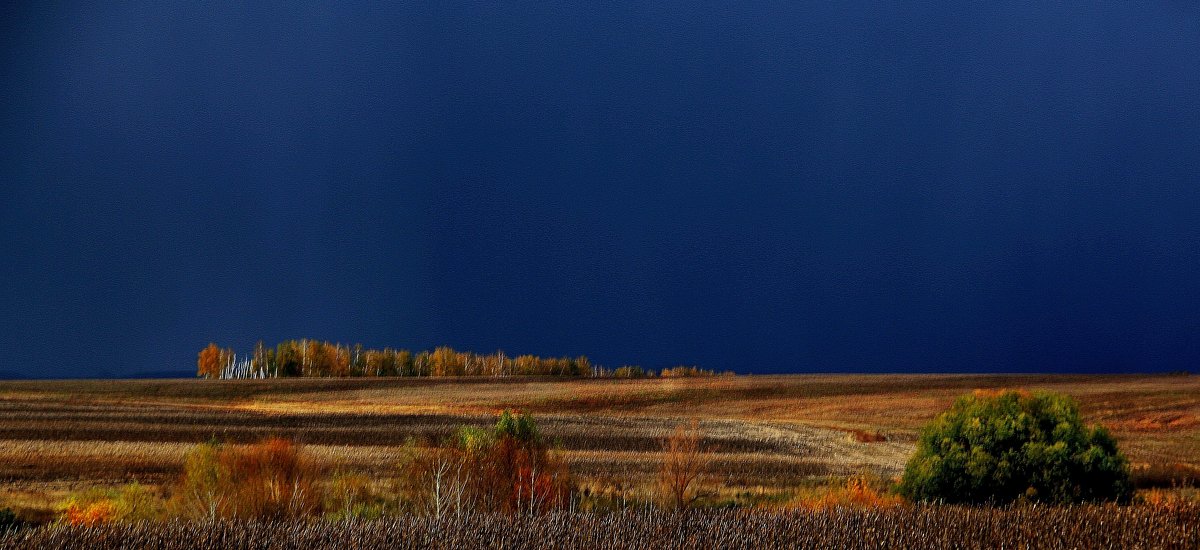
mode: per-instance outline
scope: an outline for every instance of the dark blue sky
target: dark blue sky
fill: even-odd
[[[193,368],[197,350],[212,341],[246,350],[254,341],[306,336],[369,345],[591,356],[604,364],[691,364],[743,371],[1149,371],[1195,368],[1200,348],[1200,8],[1192,1],[1102,2],[770,2],[359,2],[213,3],[159,0],[135,2],[15,2],[0,11],[0,369],[43,375],[85,375]]]

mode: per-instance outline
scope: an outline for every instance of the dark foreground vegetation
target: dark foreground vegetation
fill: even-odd
[[[115,524],[87,527],[59,525],[0,533],[0,548],[90,548],[100,550],[115,548],[222,549],[327,548],[708,548],[1076,548],[1200,548],[1200,507],[1162,508],[1106,506],[975,508],[948,506],[911,506],[883,509],[838,508],[785,512],[692,511],[688,512],[631,512],[604,514],[561,513],[513,516],[499,515],[401,516],[369,521],[315,522],[218,522]]]

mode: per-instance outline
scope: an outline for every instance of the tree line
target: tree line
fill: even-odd
[[[529,354],[512,357],[501,351],[486,354],[458,351],[445,346],[429,351],[414,352],[403,349],[367,349],[360,344],[348,345],[308,339],[283,341],[272,349],[259,341],[251,354],[242,354],[211,343],[199,352],[197,360],[197,376],[210,379],[256,379],[290,377],[376,377],[523,376],[532,375],[642,378],[655,375],[655,370],[632,366],[609,369],[592,363],[586,356],[570,357],[541,357]],[[712,376],[715,372],[696,367],[680,366],[661,370],[662,377]]]

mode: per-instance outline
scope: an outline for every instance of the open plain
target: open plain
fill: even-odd
[[[712,468],[704,482],[732,501],[774,495],[853,475],[869,476],[885,483],[900,473],[922,426],[951,404],[956,396],[980,389],[1018,388],[1064,392],[1078,398],[1086,421],[1105,425],[1114,433],[1142,485],[1177,484],[1179,480],[1151,480],[1154,471],[1193,471],[1200,463],[1200,376],[901,375],[790,375],[628,380],[532,378],[351,379],[290,379],[247,381],[166,380],[48,381],[9,381],[0,383],[0,501],[30,517],[49,516],[62,496],[87,487],[128,483],[163,484],[177,477],[186,449],[209,439],[245,444],[278,434],[302,442],[310,456],[330,470],[366,472],[382,482],[396,475],[399,454],[407,441],[433,445],[463,425],[485,426],[505,408],[533,412],[542,431],[565,457],[580,487],[635,501],[653,477],[660,459],[661,441],[677,424],[698,419]]]

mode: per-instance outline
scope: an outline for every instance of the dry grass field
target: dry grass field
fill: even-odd
[[[1200,508],[1173,511],[1140,507],[1083,506],[1046,508],[1031,507],[1004,509],[945,507],[921,507],[885,509],[831,509],[814,511],[747,513],[727,510],[680,513],[630,512],[607,514],[552,514],[538,517],[481,515],[451,516],[439,519],[426,516],[401,516],[369,521],[309,522],[182,522],[162,524],[120,524],[86,528],[56,525],[43,529],[0,533],[0,549],[86,549],[147,548],[190,550],[227,549],[352,548],[356,549],[569,548],[623,549],[627,548],[728,549],[822,548],[853,549],[906,548],[970,549],[1013,548],[1075,549],[1083,548],[1158,549],[1191,549],[1200,544]]]
[[[365,471],[382,480],[394,475],[400,447],[410,438],[438,440],[463,425],[487,426],[503,408],[534,412],[544,433],[561,449],[581,485],[633,498],[658,467],[662,439],[680,422],[699,419],[713,467],[706,482],[730,498],[792,490],[842,476],[865,474],[884,481],[899,474],[913,447],[918,429],[962,394],[977,389],[1014,388],[1043,389],[1068,393],[1080,401],[1086,420],[1110,427],[1138,472],[1180,465],[1200,466],[1200,376],[791,375],[637,380],[589,379],[290,379],[263,381],[143,380],[101,381],[0,381],[0,506],[10,506],[28,515],[48,514],[64,494],[91,486],[139,482],[157,484],[175,477],[187,448],[212,438],[234,442],[252,442],[276,434],[302,441],[312,456],[329,469]]]

